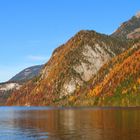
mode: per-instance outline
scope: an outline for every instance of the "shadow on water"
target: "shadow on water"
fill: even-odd
[[[82,108],[66,108],[68,109],[60,108],[59,109],[53,108],[48,108],[38,107],[40,108],[32,107],[31,108],[25,107],[4,107],[0,109],[0,140],[38,140],[96,140],[140,140],[140,108]]]

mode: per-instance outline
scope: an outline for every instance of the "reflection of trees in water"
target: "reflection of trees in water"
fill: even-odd
[[[69,109],[65,110],[59,110],[33,111],[29,111],[15,112],[15,117],[17,117],[17,119],[13,119],[12,121],[14,126],[19,128],[22,132],[24,130],[31,131],[30,133],[36,137],[40,135],[40,133],[43,133],[48,135],[50,140],[84,140],[88,139],[89,140],[94,138],[96,140],[110,140],[114,139],[116,140],[120,138],[123,140],[129,139],[133,134],[134,138],[136,138],[140,135],[134,135],[137,134],[135,133],[140,134],[140,121],[139,114],[140,116],[140,111],[128,110],[86,110]]]

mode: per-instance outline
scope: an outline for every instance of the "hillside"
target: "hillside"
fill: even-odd
[[[0,83],[0,105],[4,105],[6,102],[9,96],[11,96],[12,92],[17,89],[18,89],[22,86],[21,83],[10,82],[6,82],[4,83]]]
[[[140,43],[136,42],[131,48],[120,55],[114,58],[103,66],[95,77],[91,80],[89,88],[84,91],[84,96],[80,97],[74,97],[72,98],[76,100],[70,104],[79,105],[83,105],[87,106],[91,105],[100,106],[139,106],[140,104],[140,68]]]
[[[109,36],[97,33],[94,31],[83,30],[79,32],[66,43],[55,50],[51,58],[48,63],[46,63],[39,76],[25,84],[20,90],[15,91],[12,95],[8,100],[7,104],[10,105],[47,105],[54,104],[67,97],[78,92],[81,87],[87,87],[88,83],[96,74],[101,67],[112,58],[129,48],[127,41],[122,41]]]

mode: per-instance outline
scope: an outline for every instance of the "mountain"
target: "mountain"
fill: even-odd
[[[54,104],[67,97],[78,92],[81,87],[86,87],[91,79],[96,75],[100,68],[112,58],[129,48],[128,42],[117,39],[113,37],[98,33],[94,31],[83,30],[79,32],[66,43],[56,49],[52,55],[52,56],[48,63],[46,63],[39,76],[30,81],[23,86],[18,90],[14,92],[8,100],[8,105],[47,105]]]
[[[64,44],[54,50],[52,56],[48,62],[44,66],[38,76],[27,82],[19,89],[14,91],[7,101],[7,105],[28,105],[26,106],[35,105],[50,105],[63,106],[89,106],[93,105],[102,106],[108,105],[106,106],[131,106],[140,105],[139,100],[139,88],[140,90],[139,81],[140,55],[140,44],[139,40],[140,22],[140,13],[138,13],[129,20],[125,22],[110,36],[98,33],[94,31],[84,30],[80,31],[73,37]]]
[[[105,106],[140,106],[140,42],[136,42],[132,47],[123,53],[117,56],[103,66],[98,73],[92,80],[91,84],[90,85],[90,89],[85,90],[85,95],[82,99],[80,98],[73,104],[78,105],[80,104],[88,106],[88,105]]]
[[[140,37],[140,12],[139,12],[129,20],[121,24],[121,26],[110,36],[117,37],[131,39],[132,39]]]
[[[14,82],[12,81],[17,82],[23,82],[31,79],[39,74],[43,66],[44,65],[36,65],[38,66],[34,66],[27,68],[20,72],[9,80],[9,82]]]
[[[0,83],[0,105],[4,105],[7,100],[8,97],[12,95],[10,94],[12,94],[14,90],[18,90],[24,83],[39,75],[40,72],[43,66],[44,65],[36,65],[38,66],[33,66],[25,69],[16,75],[7,82],[3,83]]]

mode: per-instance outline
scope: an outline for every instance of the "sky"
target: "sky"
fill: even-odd
[[[71,38],[75,34],[80,30],[86,29],[91,30],[95,30],[101,33],[110,34],[115,31],[120,24],[130,18],[134,15],[140,10],[140,0],[0,0],[0,82],[6,81],[25,68],[30,66],[43,64],[47,62],[51,56],[53,50]]]

